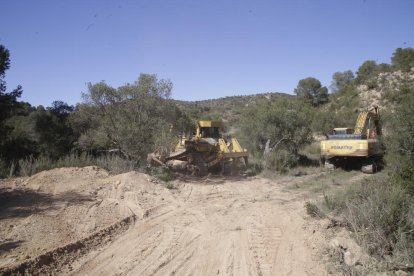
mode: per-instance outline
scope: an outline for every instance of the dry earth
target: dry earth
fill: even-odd
[[[169,189],[147,175],[135,172],[111,176],[104,170],[94,167],[79,168],[63,168],[42,172],[29,178],[0,181],[0,273],[5,275],[22,273],[39,274],[95,275],[328,275],[320,258],[319,249],[325,241],[318,231],[311,231],[303,206],[305,200],[303,192],[285,188],[295,183],[306,181],[313,176],[283,177],[272,180],[257,177],[247,178],[229,178],[211,177],[203,179],[181,179],[173,182],[174,189]]]

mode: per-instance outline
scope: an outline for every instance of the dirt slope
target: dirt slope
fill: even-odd
[[[168,190],[163,185],[156,183],[147,175],[133,172],[110,177],[106,172],[94,167],[80,169],[76,168],[54,170],[18,181],[1,183],[2,196],[19,191],[38,193],[50,197],[45,205],[36,205],[38,201],[26,204],[26,208],[35,206],[39,211],[19,216],[14,213],[22,206],[2,206],[1,228],[14,230],[1,230],[2,237],[0,270],[6,273],[26,270],[32,273],[44,273],[78,275],[273,275],[322,275],[327,274],[311,244],[314,234],[305,229],[305,215],[302,194],[284,189],[285,185],[300,181],[306,181],[306,177],[284,178],[273,180],[258,178],[229,179],[211,178],[200,181],[182,180],[174,182],[175,189]],[[21,242],[7,248],[4,243]]]

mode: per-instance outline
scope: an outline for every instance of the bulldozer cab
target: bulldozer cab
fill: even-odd
[[[220,121],[198,121],[197,125],[197,129],[196,136],[198,138],[216,138],[216,139],[221,137],[220,130],[223,126],[223,123]]]

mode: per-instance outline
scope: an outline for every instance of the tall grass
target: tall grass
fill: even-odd
[[[9,163],[9,165],[0,155],[0,178],[10,178],[14,176],[16,172],[17,166],[18,165],[14,162]]]
[[[7,164],[0,155],[0,178],[4,178],[8,176],[8,172],[9,170]]]
[[[343,217],[349,229],[353,232],[357,242],[363,246],[368,253],[381,259],[389,261],[394,267],[402,267],[407,266],[414,267],[414,199],[402,186],[395,183],[393,178],[389,178],[381,179],[377,178],[353,185],[344,190],[332,195],[325,195],[324,200],[324,207]]]
[[[23,176],[30,176],[41,171],[64,167],[73,167],[98,166],[107,170],[113,173],[120,173],[130,171],[135,169],[135,162],[125,159],[115,155],[107,155],[95,157],[87,153],[78,154],[72,153],[55,160],[45,156],[39,156],[38,158],[28,157],[18,161],[18,175]]]

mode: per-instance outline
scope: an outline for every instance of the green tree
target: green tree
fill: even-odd
[[[376,62],[371,60],[367,60],[359,67],[357,72],[357,76],[356,80],[358,84],[361,84],[365,82],[377,74],[378,70],[378,66]]]
[[[21,96],[22,92],[22,88],[23,87],[19,86],[10,93],[6,93],[6,83],[4,79],[5,77],[5,73],[10,67],[10,55],[8,50],[2,45],[0,45],[0,128],[2,123],[6,119],[12,116],[14,110],[20,107],[17,101],[17,99]],[[4,137],[0,137],[1,138],[5,138]]]
[[[17,102],[22,93],[22,88],[19,86],[11,92],[7,93],[6,90],[5,73],[10,67],[10,55],[8,50],[2,45],[0,45],[0,159],[4,159],[1,163],[8,165],[13,160],[14,156],[18,155],[20,151],[20,145],[24,144],[22,141],[12,140],[10,136],[13,130],[14,126],[10,120],[13,116],[17,116],[21,115],[27,111],[28,104]]]
[[[299,81],[297,86],[294,91],[297,96],[314,106],[318,106],[327,102],[328,100],[328,89],[325,87],[323,87],[318,79],[311,77],[306,78]]]
[[[88,93],[83,95],[85,104],[78,106],[78,114],[74,121],[79,125],[83,126],[84,130],[79,141],[80,147],[97,147],[116,148],[126,157],[140,162],[144,160],[149,152],[153,151],[157,144],[157,139],[167,132],[173,125],[173,129],[180,130],[185,123],[184,115],[179,110],[169,99],[173,84],[168,80],[158,80],[156,75],[141,74],[137,82],[116,88],[111,87],[103,82],[88,85]],[[85,120],[90,121],[85,124]]]
[[[0,45],[0,77],[4,77],[6,70],[8,70],[10,67],[10,56],[9,52],[5,47],[4,45]]]
[[[382,63],[378,65],[378,72],[391,72],[392,70],[392,66],[390,64],[384,63]]]
[[[350,70],[349,70],[342,72],[338,72],[334,73],[332,78],[333,78],[332,82],[331,87],[333,93],[342,91],[347,87],[352,84],[355,78],[355,77],[352,71]]]
[[[56,101],[52,103],[52,107],[45,108],[40,105],[35,111],[31,112],[29,116],[31,123],[32,138],[35,142],[34,146],[39,154],[56,159],[68,153],[69,153],[78,137],[75,131],[70,124],[69,119],[68,119],[74,108],[61,101]]]
[[[393,54],[392,59],[391,57],[392,65],[397,69],[399,69],[406,72],[409,72],[414,65],[414,49],[412,48],[397,48]]]
[[[290,99],[281,99],[274,101],[262,100],[255,105],[248,108],[242,113],[241,128],[242,140],[253,156],[260,159],[264,158],[266,161],[266,165],[269,169],[282,171],[297,164],[299,158],[298,154],[298,150],[305,145],[311,142],[312,138],[311,134],[309,117],[306,112],[302,112],[303,107],[301,102]]]

